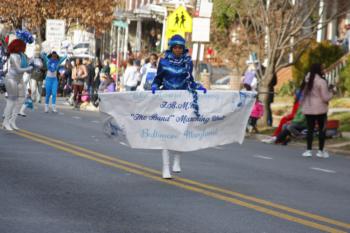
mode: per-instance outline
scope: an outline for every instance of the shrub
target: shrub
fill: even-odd
[[[347,92],[347,94],[350,94],[350,60],[349,58],[345,67],[344,67],[340,73],[339,79],[340,78],[339,82],[339,86],[338,87],[341,91],[343,93]]]
[[[280,89],[278,93],[279,96],[294,96],[294,92],[296,88],[296,84],[295,81],[291,80],[289,81],[288,82],[288,83],[283,84]]]
[[[340,128],[338,128],[342,131],[350,131],[350,112],[343,112],[339,113],[335,113],[330,116],[329,115],[329,119],[339,120],[340,122]]]
[[[329,107],[334,108],[350,108],[350,98],[333,98],[330,102]]]

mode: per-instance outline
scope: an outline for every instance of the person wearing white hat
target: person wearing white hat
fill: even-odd
[[[30,59],[30,64],[34,64],[34,68],[32,73],[31,76],[30,88],[32,92],[32,99],[34,102],[41,103],[41,98],[43,81],[45,77],[46,68],[43,60],[40,55],[41,50],[39,45],[36,45],[33,58]]]
[[[31,97],[34,103],[35,102],[41,103],[41,96],[42,84],[45,74],[45,66],[44,66],[42,58],[40,56],[40,46],[36,44],[34,52],[34,56],[29,60],[29,64],[34,67],[31,73],[24,73],[23,78],[24,93],[25,91],[27,97]],[[23,103],[23,104],[18,114],[19,116],[26,117],[26,115],[25,111],[27,107],[27,103]]]

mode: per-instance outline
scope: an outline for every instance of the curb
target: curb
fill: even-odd
[[[343,150],[336,147],[335,144],[333,144],[327,145],[327,139],[326,142],[325,149],[329,152],[339,154],[346,156],[350,156],[350,151],[348,150]],[[249,138],[257,140],[261,142],[261,138],[262,139],[267,137],[267,135],[261,134],[252,134],[254,135],[249,135],[248,138]],[[290,146],[301,148],[305,148],[306,144],[307,143],[294,142],[292,142],[287,145]],[[349,142],[350,144],[350,140],[349,138]],[[273,145],[275,144],[270,144]]]

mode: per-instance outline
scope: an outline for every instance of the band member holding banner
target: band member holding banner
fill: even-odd
[[[168,45],[169,47],[165,54],[164,58],[160,59],[157,71],[157,74],[152,84],[152,91],[153,95],[157,90],[187,90],[191,92],[193,97],[193,102],[194,114],[198,117],[200,116],[198,102],[197,90],[201,90],[206,94],[206,89],[202,86],[194,81],[192,74],[193,68],[193,63],[191,57],[188,53],[188,50],[185,46],[186,40],[179,35],[174,35],[169,41]],[[170,166],[170,151],[164,148],[162,151],[163,166],[162,173],[162,177],[166,179],[171,179]],[[175,151],[174,154],[173,172],[181,172],[180,161],[180,153]]]

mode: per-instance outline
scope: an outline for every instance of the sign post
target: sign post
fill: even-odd
[[[200,72],[199,67],[199,61],[203,61],[204,51],[204,44],[202,43],[206,43],[210,42],[210,19],[212,12],[213,5],[212,0],[197,0],[195,10],[195,18],[193,18],[193,23],[192,42],[194,42],[193,47],[194,49],[196,46],[197,50],[195,52],[193,48],[194,52],[192,56],[196,60],[195,67],[196,72],[195,72],[197,77],[195,78],[198,78],[200,74],[198,73]]]
[[[185,7],[181,6],[180,6],[171,14],[169,16],[167,20],[167,24],[166,37],[170,39],[173,35],[178,34],[184,37],[186,32],[192,32],[192,18],[187,11]]]

